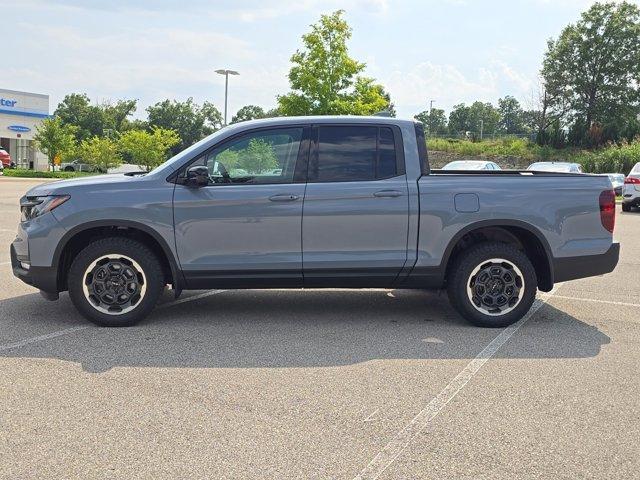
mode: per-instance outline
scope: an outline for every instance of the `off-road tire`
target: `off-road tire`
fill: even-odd
[[[162,292],[165,285],[162,267],[156,255],[145,245],[133,239],[122,237],[109,237],[92,242],[77,255],[71,265],[68,276],[68,288],[70,297],[75,306],[82,315],[90,321],[101,326],[116,327],[122,327],[135,325],[149,314],[155,306]],[[135,304],[130,306],[131,310],[123,313],[110,314],[99,311],[85,293],[85,286],[87,279],[87,269],[100,258],[120,255],[134,261],[136,265],[135,272],[140,267],[144,280],[144,293]]]

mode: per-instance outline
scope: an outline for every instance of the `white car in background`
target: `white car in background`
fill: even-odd
[[[548,172],[563,173],[583,173],[581,166],[577,163],[565,162],[536,162],[528,166],[527,170],[536,171]]]
[[[622,211],[627,212],[631,211],[632,207],[640,207],[640,162],[637,162],[629,174],[625,179],[622,195],[623,194]]]
[[[463,160],[454,161],[447,164],[441,169],[445,170],[501,170],[500,166],[493,162],[487,161]]]

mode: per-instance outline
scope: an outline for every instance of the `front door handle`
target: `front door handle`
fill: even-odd
[[[402,196],[402,192],[397,190],[382,190],[374,193],[373,196],[383,198],[392,198]]]
[[[287,202],[294,201],[299,199],[299,195],[287,194],[278,194],[270,197],[269,198],[270,201],[277,202]]]

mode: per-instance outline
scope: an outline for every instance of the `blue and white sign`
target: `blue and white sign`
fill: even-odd
[[[19,125],[11,125],[7,127],[7,129],[12,131],[24,133],[31,131],[31,128],[25,126]]]

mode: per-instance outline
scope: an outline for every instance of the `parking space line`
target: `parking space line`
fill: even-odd
[[[531,309],[522,319],[506,328],[496,337],[435,397],[399,432],[395,436],[353,480],[373,480],[378,478],[395,460],[416,436],[421,433],[452,399],[457,395],[482,367],[498,350],[514,334],[553,296],[555,289],[543,298],[536,299]]]
[[[25,346],[30,344],[52,339],[69,334],[92,327],[92,325],[81,325],[74,327],[68,328],[56,331],[49,334],[32,337],[19,341],[3,345],[0,345],[0,352]],[[165,304],[159,307],[159,309],[204,298],[205,297],[224,292],[224,290],[211,290],[198,295],[193,296],[180,299],[170,303]]]
[[[179,299],[162,305],[157,308],[161,309],[176,305],[192,301],[207,297],[213,295],[225,292],[225,290],[211,290],[203,293]]]
[[[5,262],[0,262],[0,266],[7,265],[11,264],[11,262],[9,261]]]
[[[12,349],[18,348],[34,343],[55,338],[72,333],[89,328],[91,325],[82,325],[78,326],[56,331],[49,334],[28,338],[24,340],[19,341],[3,345],[0,345],[0,352]]]
[[[640,307],[640,303],[635,303],[612,301],[602,300],[596,299],[584,298],[569,296],[554,295],[553,298],[571,300],[589,302],[595,303],[608,304],[620,306]]]

